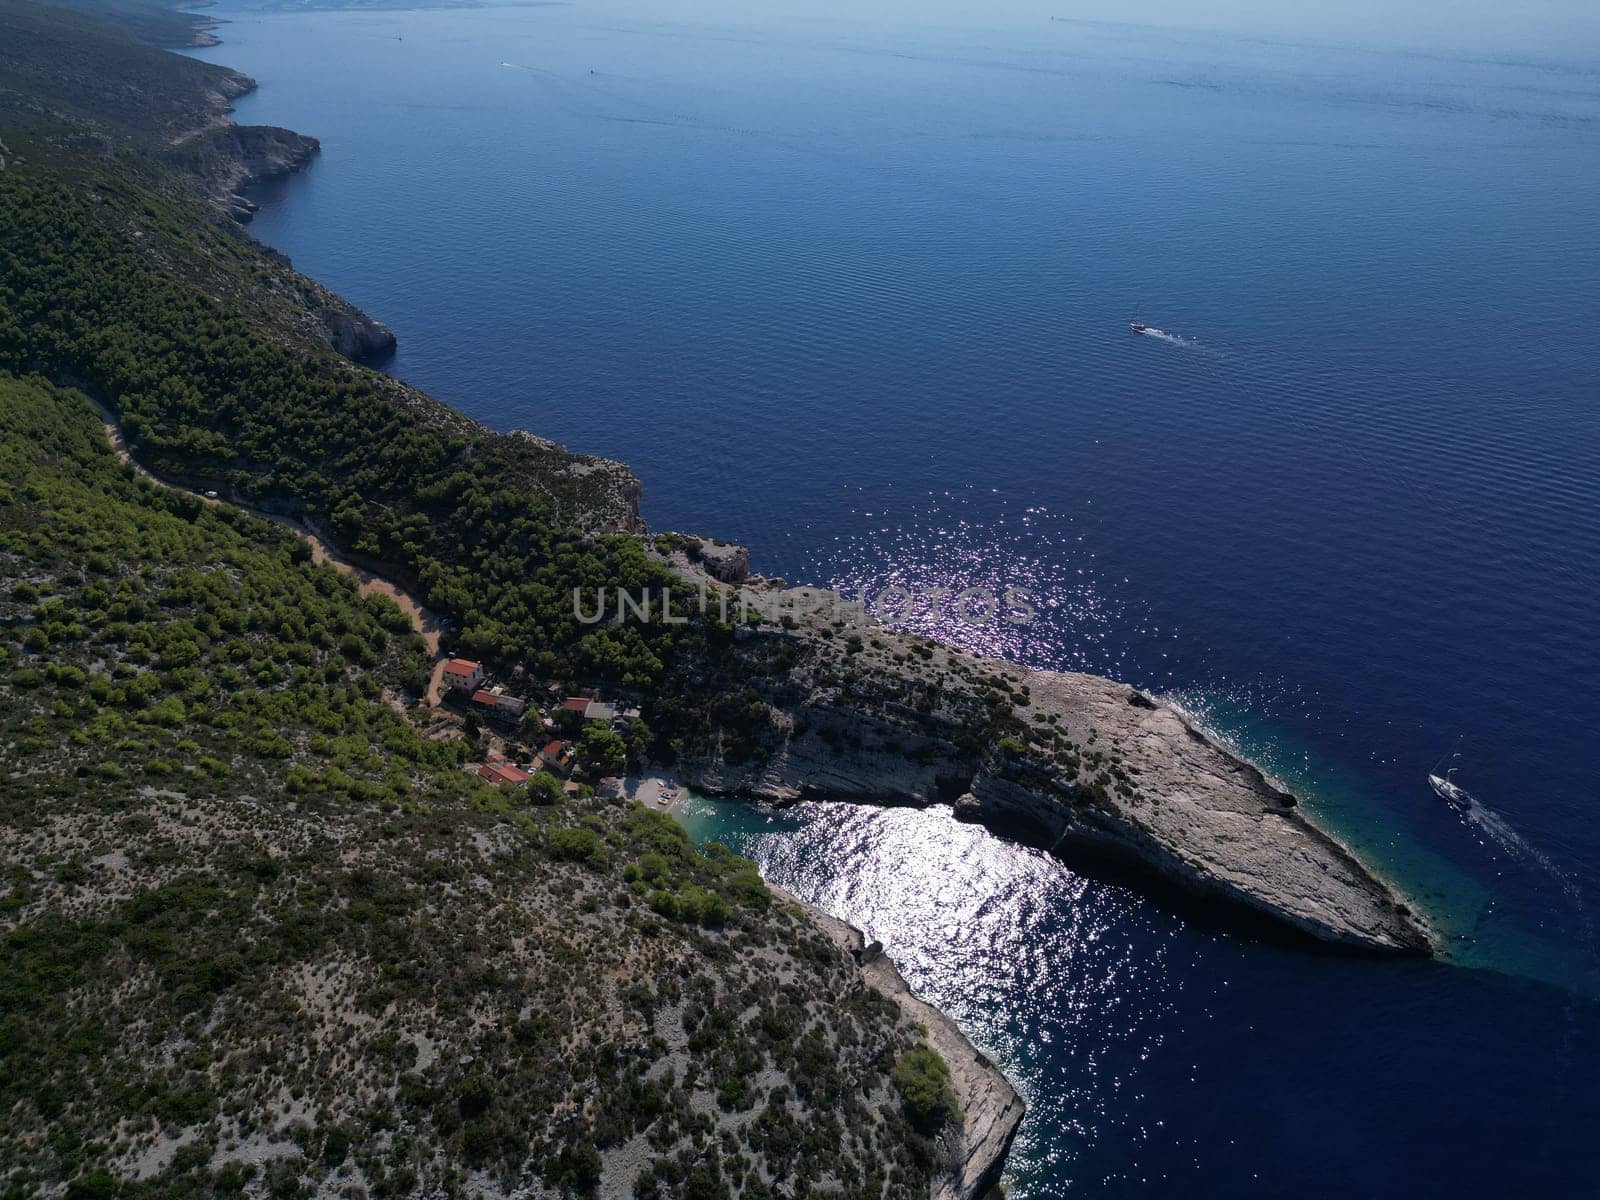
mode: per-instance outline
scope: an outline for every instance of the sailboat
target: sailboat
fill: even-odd
[[[1435,793],[1447,802],[1462,808],[1471,806],[1472,798],[1468,792],[1454,782],[1452,777],[1458,768],[1452,764],[1443,775],[1439,774],[1439,768],[1446,760],[1442,759],[1428,776],[1428,780]],[[1452,760],[1459,757],[1459,750],[1446,757]]]

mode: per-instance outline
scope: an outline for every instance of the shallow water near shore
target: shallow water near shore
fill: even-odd
[[[1587,1141],[1600,1116],[1600,971],[1592,912],[1600,903],[1600,656],[1592,597],[1600,563],[1600,79],[1594,56],[1452,55],[1055,21],[1047,7],[918,19],[869,4],[851,16],[602,0],[574,5],[433,11],[254,13],[224,2],[221,45],[200,53],[260,80],[236,116],[317,134],[325,151],[306,174],[262,191],[255,233],[398,331],[394,372],[497,428],[524,427],[636,468],[649,522],[744,541],[762,572],[874,592],[886,585],[1027,587],[1042,599],[1026,627],[921,618],[928,631],[1032,666],[1093,670],[1169,693],[1295,791],[1322,821],[1433,913],[1447,935],[1447,963],[1376,963],[1253,943],[953,820],[949,813],[807,805],[782,814],[690,797],[680,819],[754,857],[774,881],[881,937],[915,988],[951,1013],[1013,1076],[1032,1106],[1009,1175],[1018,1197],[1163,1194],[1258,1196],[1585,1194],[1595,1179]],[[1456,746],[1478,819],[1441,804],[1425,775]],[[1151,323],[1171,339],[1131,335],[1128,321]]]

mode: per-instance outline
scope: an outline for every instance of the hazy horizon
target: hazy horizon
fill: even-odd
[[[1600,55],[1600,7],[1586,0],[1527,0],[1513,7],[1494,0],[1394,0],[1349,0],[1337,5],[1288,6],[1268,0],[1225,0],[1200,7],[1180,0],[1149,0],[1135,7],[1109,0],[999,0],[978,5],[970,0],[868,0],[841,14],[829,0],[785,0],[763,9],[762,17],[819,17],[834,22],[869,24],[900,19],[974,26],[1053,19],[1163,28],[1261,38],[1342,42],[1396,50],[1556,56],[1566,60]],[[749,6],[724,0],[640,0],[640,16],[658,12],[681,19],[698,15],[720,20],[750,16]],[[395,0],[311,0],[305,7],[431,7],[427,0],[402,5]],[[245,5],[295,9],[295,0],[241,0]],[[484,0],[522,7],[528,0]]]
[[[1600,48],[1600,8],[1583,0],[1527,0],[1515,7],[1489,0],[1458,0],[1454,4],[1427,0],[1348,0],[1338,5],[1287,6],[1268,0],[1226,0],[1201,7],[1178,0],[1148,0],[1134,8],[1102,0],[1037,0],[1054,16],[1073,19],[1168,26],[1229,33],[1341,40],[1406,49],[1479,49],[1529,50],[1539,48],[1569,56]],[[1015,0],[1019,9],[1034,8],[1030,0]]]

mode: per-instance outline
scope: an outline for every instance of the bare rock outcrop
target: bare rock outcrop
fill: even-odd
[[[700,542],[699,551],[700,560],[706,572],[719,581],[731,584],[744,583],[750,576],[749,553],[745,547],[718,540],[702,538]]]
[[[1200,897],[1232,904],[1329,945],[1378,954],[1426,954],[1432,937],[1428,922],[1259,770],[1206,735],[1174,703],[1098,676],[1028,670],[879,626],[871,617],[813,588],[782,593],[794,601],[792,615],[763,620],[741,636],[740,658],[774,713],[765,754],[728,762],[716,737],[687,763],[688,778],[705,789],[782,804],[809,797],[891,804],[953,803],[959,816],[1060,854],[1114,860]],[[771,617],[772,595],[740,594]],[[706,586],[705,575],[678,562],[696,587]]]
[[[391,329],[333,293],[328,293],[328,302],[314,310],[327,332],[327,340],[336,352],[353,361],[363,363],[380,363],[394,353],[397,344],[396,337]]]
[[[1381,952],[1427,952],[1429,944],[1425,923],[1344,846],[1304,815],[1294,797],[1271,784],[1258,768],[1227,751],[1195,727],[1180,709],[1112,681],[1090,675],[1029,672],[1030,711],[1054,716],[1070,731],[1116,748],[1122,774],[1105,795],[1091,795],[1030,759],[991,754],[957,807],[958,814],[998,828],[1030,828],[1041,843],[1059,853],[1086,851],[1145,866],[1192,893],[1238,903],[1328,943]]]
[[[166,153],[167,161],[193,178],[215,205],[241,223],[250,221],[257,206],[242,195],[242,190],[255,183],[292,174],[307,165],[320,149],[318,139],[274,126],[244,126],[225,121],[181,141]]]

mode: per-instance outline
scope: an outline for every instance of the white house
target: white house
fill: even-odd
[[[482,664],[476,661],[454,658],[445,663],[443,678],[447,686],[454,690],[473,691],[483,679],[485,674]]]

